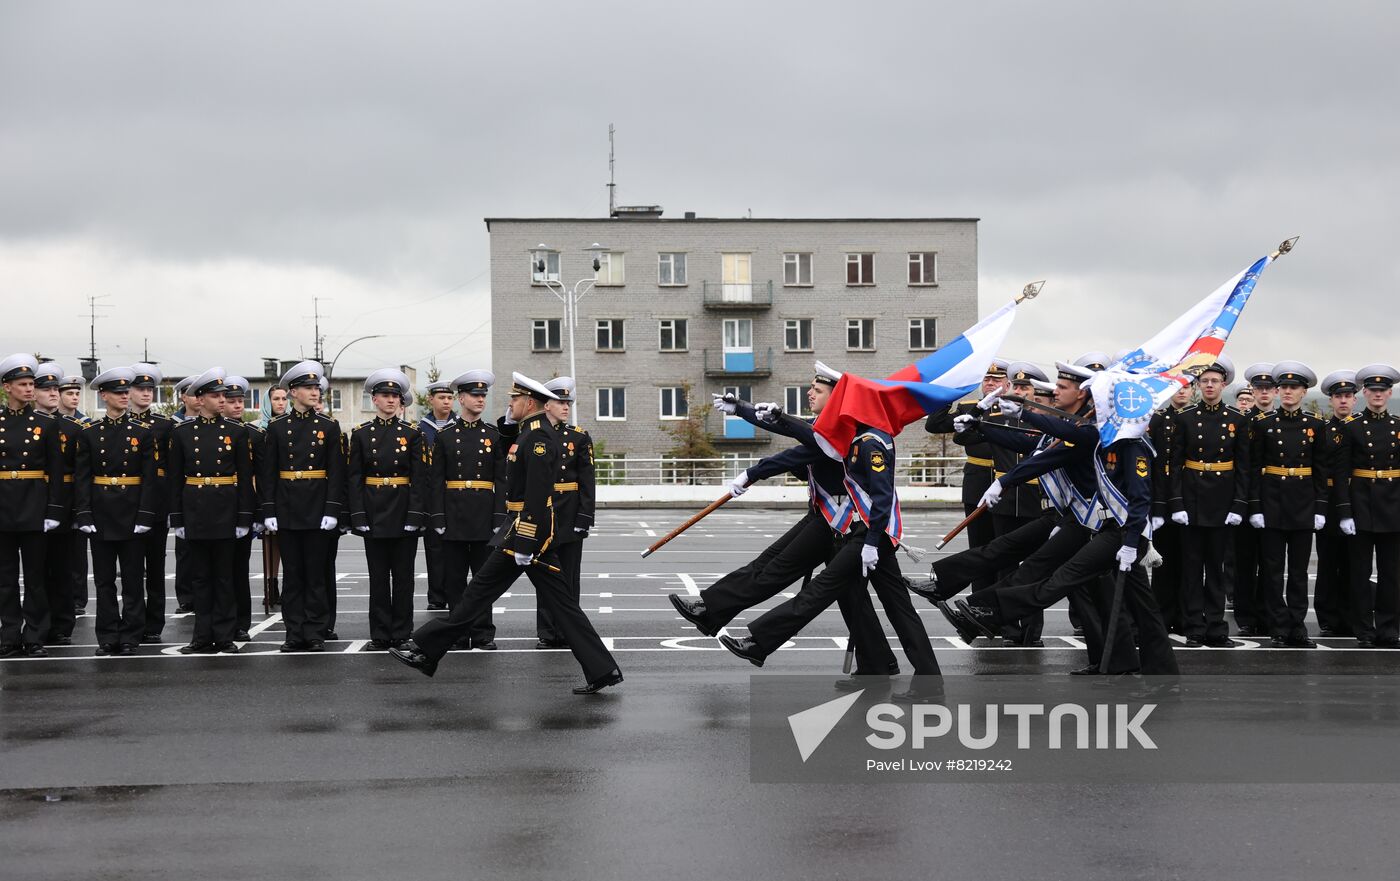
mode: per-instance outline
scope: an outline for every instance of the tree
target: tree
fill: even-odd
[[[437,365],[435,356],[430,358],[429,365],[426,371],[427,382],[430,384],[439,380],[441,376],[441,368]],[[419,392],[415,394],[415,400],[419,407],[421,412],[426,414],[431,412],[427,394]]]
[[[686,417],[665,426],[663,430],[672,436],[676,443],[665,455],[681,460],[712,459],[720,457],[705,426],[712,406],[708,404],[695,406],[692,401],[692,385],[687,382],[682,385],[684,398],[689,404]],[[696,465],[695,461],[687,461],[677,465],[676,472],[678,480],[683,474],[686,484],[695,485]]]

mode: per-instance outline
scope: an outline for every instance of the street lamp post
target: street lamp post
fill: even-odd
[[[353,339],[342,346],[333,359],[328,363],[324,365],[326,378],[329,384],[333,376],[334,367],[338,360],[349,347],[355,343],[371,339],[384,337],[384,334],[372,334]],[[331,412],[330,402],[327,399],[326,404],[327,414]]]
[[[559,299],[566,305],[565,322],[568,326],[570,374],[574,382],[576,395],[579,382],[576,364],[575,341],[575,328],[577,321],[577,303],[596,283],[596,273],[601,269],[601,254],[608,252],[607,248],[596,242],[584,250],[593,255],[592,264],[595,276],[580,279],[571,286],[567,286],[560,281],[549,278],[544,254],[552,252],[551,248],[542,243],[530,250],[535,257],[533,267],[540,277],[542,283]]]

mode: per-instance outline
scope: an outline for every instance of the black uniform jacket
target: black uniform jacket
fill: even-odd
[[[1332,443],[1338,447],[1334,477],[1337,494],[1337,512],[1340,517],[1354,519],[1358,530],[1370,532],[1400,532],[1400,418],[1385,412],[1377,414],[1368,409],[1341,427],[1341,441]]]
[[[508,444],[497,427],[481,420],[466,421],[459,417],[437,431],[430,457],[428,505],[432,527],[445,529],[444,540],[476,542],[489,540],[504,520],[506,492],[506,459]]]
[[[255,506],[252,441],[245,424],[221,418],[198,417],[175,426],[171,434],[169,471],[170,501],[170,528],[184,528],[187,540],[234,540],[236,528],[251,528]]]
[[[347,497],[352,527],[358,531],[367,526],[369,531],[360,533],[375,538],[404,538],[408,526],[417,531],[427,525],[429,452],[418,429],[398,418],[386,419],[376,417],[357,426],[350,435],[347,480]]]
[[[289,412],[269,422],[264,443],[263,470],[259,477],[261,511],[264,518],[277,518],[279,530],[319,530],[323,516],[345,521],[346,461],[340,426],[335,420],[312,411],[300,412],[292,407]]]
[[[62,522],[69,495],[63,481],[65,470],[59,436],[66,434],[70,437],[74,427],[58,418],[37,412],[30,404],[14,411],[6,404],[0,406],[0,532],[42,532],[44,519]]]
[[[155,437],[146,424],[126,416],[113,419],[104,416],[89,423],[79,435],[74,474],[74,526],[96,526],[96,536],[101,540],[116,541],[134,538],[136,526],[154,527],[158,522],[158,498],[163,488],[156,476],[154,452]]]
[[[1328,479],[1331,456],[1326,446],[1328,434],[1324,420],[1300,410],[1290,412],[1278,408],[1252,420],[1250,457],[1251,477],[1250,514],[1263,514],[1266,528],[1312,531],[1315,515],[1326,515],[1328,506]]]
[[[1170,435],[1167,508],[1172,513],[1187,512],[1190,526],[1223,527],[1226,516],[1231,513],[1246,517],[1251,492],[1250,443],[1249,419],[1238,411],[1221,402],[1211,406],[1203,402],[1175,414]]]

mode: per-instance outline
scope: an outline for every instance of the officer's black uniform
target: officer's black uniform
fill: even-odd
[[[1262,561],[1260,556],[1261,532],[1247,525],[1235,529],[1233,553],[1233,613],[1240,636],[1267,636],[1270,631],[1269,616],[1264,602]],[[1258,421],[1267,417],[1271,411],[1263,411],[1255,405],[1241,412],[1248,424],[1252,445]],[[1253,485],[1255,465],[1251,462],[1250,484]],[[1227,563],[1227,578],[1230,569]]]
[[[424,531],[423,539],[424,553],[427,578],[427,602],[429,610],[439,610],[447,608],[449,601],[445,587],[444,566],[442,555],[442,537],[434,529],[430,528]],[[439,428],[430,414],[420,420],[417,427],[431,456],[434,449]],[[450,385],[440,385],[435,383],[427,390],[430,396],[437,390],[451,391]]]
[[[209,418],[201,416],[176,426],[172,432],[170,456],[170,528],[183,528],[189,564],[196,589],[194,635],[187,649],[198,652],[233,650],[238,623],[233,571],[238,530],[251,530],[255,505],[251,436],[245,425],[219,417]]]
[[[1343,419],[1334,414],[1326,422],[1329,454],[1328,484],[1329,488],[1327,521],[1323,530],[1316,535],[1317,568],[1313,603],[1319,627],[1319,634],[1323,636],[1353,636],[1352,623],[1355,613],[1351,595],[1350,572],[1350,553],[1351,539],[1341,531],[1340,522],[1346,515],[1339,507],[1343,493],[1342,484],[1351,482],[1351,473],[1341,469],[1341,446],[1344,440],[1343,427],[1361,414],[1353,413]]]
[[[554,502],[557,540],[556,545],[566,581],[571,585],[572,595],[577,603],[581,594],[581,567],[583,543],[594,523],[596,487],[592,440],[588,433],[577,426],[561,423],[557,428],[560,434],[561,457],[556,474]],[[537,634],[541,643],[561,645],[564,639],[553,625],[549,611],[542,605],[537,605]]]
[[[1250,454],[1251,480],[1250,516],[1263,514],[1265,527],[1259,531],[1261,585],[1265,610],[1274,642],[1302,645],[1309,641],[1305,620],[1308,604],[1308,565],[1311,556],[1315,514],[1325,516],[1328,509],[1328,467],[1327,432],[1324,420],[1300,410],[1286,411],[1281,407],[1254,421]]]
[[[324,579],[326,586],[326,622],[322,632],[322,638],[327,641],[337,640],[338,578],[337,563],[339,542],[351,529],[348,514],[338,518],[336,528],[329,531],[325,559]],[[341,482],[337,491],[339,498],[348,498],[348,463],[350,450],[348,433],[341,432],[338,446],[340,467]]]
[[[64,467],[59,435],[67,428],[56,419],[36,411],[28,403],[15,410],[13,399],[0,406],[0,657],[22,649],[29,654],[44,654],[42,644],[52,628],[45,585],[45,520],[61,521],[64,511]],[[3,373],[7,381],[33,375],[33,366],[20,366]],[[24,574],[23,599],[20,590],[21,566]]]
[[[1338,510],[1342,517],[1353,521],[1355,535],[1349,538],[1353,632],[1361,644],[1393,648],[1400,647],[1400,419],[1385,410],[1377,412],[1368,408],[1343,427],[1338,471]],[[1357,375],[1358,384],[1387,387],[1394,381],[1392,372],[1369,375],[1364,367]],[[1374,554],[1376,582],[1370,581]],[[1341,474],[1349,474],[1349,480],[1341,480]]]
[[[408,639],[412,631],[414,571],[418,534],[426,525],[429,457],[421,433],[404,419],[375,417],[357,426],[351,434],[347,487],[351,527],[363,537],[370,581],[369,634],[375,648],[385,648]]]
[[[1226,526],[1227,515],[1234,514],[1242,521],[1248,512],[1250,468],[1249,418],[1221,402],[1212,405],[1204,402],[1174,415],[1166,503],[1169,515],[1185,512],[1189,523],[1179,529],[1185,612],[1184,631],[1188,639],[1206,645],[1226,645],[1230,635],[1224,616],[1226,596],[1225,561],[1236,529],[1248,526]]]
[[[1183,534],[1179,525],[1170,520],[1167,502],[1170,491],[1171,452],[1176,424],[1175,417],[1186,408],[1170,404],[1154,413],[1149,424],[1148,437],[1157,454],[1153,459],[1152,492],[1152,516],[1160,518],[1165,522],[1152,533],[1152,542],[1163,558],[1163,562],[1150,573],[1150,580],[1159,608],[1170,632],[1183,632],[1185,611],[1183,571],[1184,555],[1182,551]]]
[[[142,535],[144,561],[146,626],[143,641],[160,643],[165,623],[166,589],[166,564],[169,529],[167,510],[170,492],[170,478],[168,473],[169,439],[175,425],[174,420],[153,410],[134,414],[130,417],[146,426],[152,435],[153,455],[156,471],[154,477],[160,488],[151,501],[156,507],[156,522],[149,532]],[[142,374],[138,373],[134,387],[142,382]]]
[[[554,623],[581,666],[589,684],[620,681],[617,664],[573,596],[554,551],[555,525],[553,505],[554,485],[561,453],[559,432],[542,413],[534,413],[520,423],[518,439],[507,456],[507,524],[491,542],[495,549],[465,590],[461,601],[448,617],[429,620],[413,634],[413,642],[432,666],[460,639],[468,634],[481,612],[502,595],[524,572],[536,590],[537,602],[549,606]],[[534,555],[528,566],[517,566],[516,555]]]
[[[987,443],[975,426],[968,432],[955,432],[953,422],[956,417],[962,415],[985,416],[975,402],[961,402],[943,412],[930,415],[925,424],[925,431],[931,434],[953,433],[954,442],[965,448],[967,458],[964,466],[961,493],[964,514],[969,515],[975,509],[995,478],[996,465],[992,446]],[[984,515],[971,522],[964,531],[970,548],[979,548],[993,540],[996,535],[994,523]],[[984,588],[994,582],[995,576],[989,574],[974,581],[974,589]]]
[[[254,529],[242,538],[236,539],[232,573],[233,589],[236,601],[236,639],[246,641],[252,624],[252,589],[250,568],[255,532],[260,526],[262,519],[256,500],[260,495],[257,485],[262,469],[262,458],[266,453],[266,431],[252,423],[243,423],[248,435],[252,458],[252,479],[254,486]]]
[[[156,478],[153,437],[145,424],[123,414],[115,419],[106,416],[93,420],[80,434],[75,467],[75,527],[96,529],[90,536],[93,575],[97,599],[96,635],[99,655],[117,651],[129,655],[144,637],[146,625],[144,564],[145,554],[144,538],[135,531],[137,527],[151,528],[156,522],[160,486]],[[117,584],[118,566],[121,578],[120,605]]]
[[[45,570],[45,585],[50,613],[50,632],[45,642],[70,645],[76,622],[76,608],[80,575],[73,558],[78,555],[86,556],[86,544],[77,542],[77,537],[85,537],[73,525],[73,503],[74,473],[79,435],[86,423],[72,416],[50,413],[58,423],[60,435],[60,451],[64,466],[62,504],[63,516],[58,527],[46,533]],[[86,568],[84,564],[81,576],[84,595],[86,591]]]

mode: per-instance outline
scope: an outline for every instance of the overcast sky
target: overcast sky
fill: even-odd
[[[606,216],[607,123],[617,125],[619,201],[664,204],[669,216],[978,216],[982,305],[985,311],[1036,278],[1049,279],[1043,298],[1023,309],[1007,353],[1040,361],[1135,344],[1284,238],[1300,233],[1299,249],[1266,272],[1227,350],[1238,363],[1301,357],[1319,372],[1400,358],[1394,330],[1400,203],[1400,15],[1393,3],[751,2],[647,3],[41,2],[0,3],[0,349],[38,351],[72,363],[87,350],[86,297],[100,294],[99,353],[106,367],[139,359],[144,339],[170,374],[219,365],[254,371],[261,355],[295,356],[312,348],[312,297],[321,297],[329,352],[362,333],[391,334],[353,347],[340,370],[437,358],[448,373],[488,363],[488,216]]]

